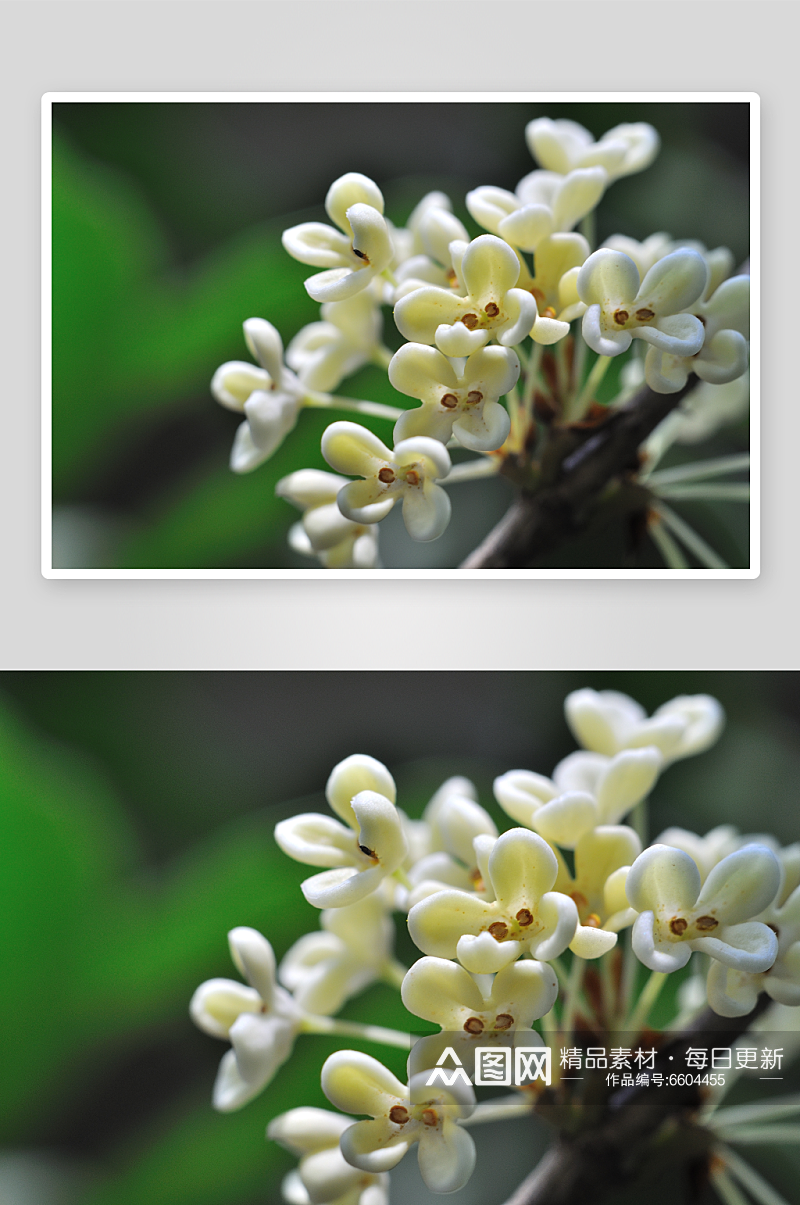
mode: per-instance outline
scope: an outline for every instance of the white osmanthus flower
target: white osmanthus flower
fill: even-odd
[[[320,1015],[330,1015],[338,1011],[345,1001],[382,977],[391,963],[394,937],[394,926],[380,892],[376,892],[350,906],[323,910],[320,919],[322,931],[305,934],[286,953],[278,969],[278,979],[292,993],[297,1004],[306,1011]]]
[[[586,959],[598,958],[616,945],[619,931],[635,922],[636,914],[629,904],[624,890],[629,868],[641,852],[641,840],[629,826],[601,826],[582,835],[575,844],[573,876],[558,851],[559,872],[554,888],[570,897],[578,908],[579,924],[569,948],[579,957]]]
[[[697,866],[703,882],[717,863],[743,845],[752,842],[742,837],[735,826],[724,824],[714,828],[702,837],[688,830],[673,826],[663,831],[656,839],[654,843],[673,847],[682,850],[690,856]]]
[[[591,167],[570,172],[566,177],[547,171],[534,171],[520,180],[514,193],[491,186],[482,186],[468,193],[466,199],[467,208],[476,222],[514,247],[525,252],[537,252],[542,241],[555,234],[568,232],[597,205],[608,183],[608,175],[602,167]]]
[[[416,945],[425,953],[440,958],[457,958],[467,970],[481,974],[497,972],[525,953],[543,961],[556,957],[565,950],[574,936],[578,921],[577,907],[569,897],[552,890],[559,869],[554,853],[541,837],[525,829],[515,828],[501,835],[495,842],[490,837],[476,838],[476,847],[482,844],[484,856],[478,860],[487,890],[483,896],[453,889],[442,890],[413,905],[408,917],[409,931]]]
[[[437,440],[423,436],[402,440],[392,451],[371,431],[355,423],[340,421],[328,427],[322,436],[322,454],[332,467],[341,473],[363,477],[362,481],[350,481],[338,492],[337,502],[342,514],[355,523],[372,524],[382,521],[397,501],[402,500],[404,522],[409,533],[414,540],[427,541],[439,538],[450,521],[451,507],[449,496],[436,482],[449,475],[451,464],[446,448]]]
[[[413,343],[435,344],[446,356],[466,356],[484,346],[492,337],[505,347],[521,341],[530,331],[537,317],[536,302],[529,292],[515,287],[520,276],[520,265],[515,252],[502,240],[491,235],[482,235],[467,245],[455,270],[466,294],[462,296],[437,286],[424,286],[409,293],[397,302],[394,312],[396,324],[402,335]]]
[[[780,907],[773,905],[759,914],[758,920],[763,922],[777,935],[777,951],[773,965],[760,973],[752,973],[713,962],[709,970],[707,985],[709,1003],[716,1012],[725,1016],[742,1016],[750,1012],[755,1006],[759,993],[763,991],[778,1003],[793,1007],[800,1007],[800,888],[797,888]]]
[[[753,919],[773,902],[780,885],[780,866],[773,852],[764,846],[753,844],[741,848],[720,861],[710,872],[704,884],[692,858],[680,849],[654,844],[636,859],[626,879],[626,894],[631,906],[640,914],[634,924],[632,938],[634,953],[652,971],[671,972],[687,964],[693,950],[703,952],[729,967],[756,975],[765,971],[774,963],[779,941],[768,925]]]
[[[701,380],[714,385],[728,384],[744,374],[748,367],[749,345],[750,277],[743,275],[724,280],[708,300],[702,300],[692,308],[704,324],[704,344],[695,355],[677,355],[654,346],[649,347],[645,361],[645,379],[653,390],[664,393],[675,392],[684,387],[690,373],[695,373]]]
[[[422,402],[422,406],[405,412],[394,427],[395,443],[417,436],[428,436],[445,443],[454,436],[462,446],[474,451],[489,452],[500,448],[507,438],[510,428],[510,415],[498,401],[517,383],[520,372],[519,359],[513,349],[495,346],[481,348],[468,357],[465,364],[448,360],[437,348],[414,342],[401,346],[389,365],[389,379],[395,389]]]
[[[276,984],[274,954],[270,944],[257,930],[239,926],[228,933],[231,956],[237,968],[250,986],[231,980],[219,978],[206,981],[195,991],[190,1004],[190,1015],[199,1028],[214,1037],[230,1040],[232,1048],[223,1056],[213,1091],[213,1106],[223,1112],[237,1110],[262,1091],[291,1053],[295,1037],[301,1025],[303,1014],[289,993]]]
[[[326,788],[326,796],[331,807],[347,824],[342,824],[331,817],[314,813],[301,814],[279,822],[275,830],[275,838],[282,851],[301,863],[331,868],[304,881],[300,886],[307,900],[318,908],[337,908],[356,903],[379,889],[383,879],[401,866],[406,856],[407,848],[401,819],[394,804],[395,784],[386,767],[367,755],[353,755],[334,767]]]
[[[475,1166],[475,1146],[468,1132],[458,1125],[458,1120],[469,1116],[475,1107],[474,1093],[470,1085],[457,1083],[450,1088],[426,1086],[427,1072],[413,1076],[407,1088],[376,1059],[356,1051],[341,1050],[328,1057],[322,1069],[322,1090],[335,1107],[352,1114],[367,1114],[370,1119],[357,1122],[342,1133],[340,1140],[341,1151],[348,1163],[367,1172],[380,1173],[395,1167],[412,1145],[417,1142],[420,1171],[428,1188],[439,1193],[453,1192],[465,1185]]]
[[[623,253],[601,248],[586,260],[578,274],[577,287],[580,298],[588,307],[583,317],[582,332],[584,340],[598,355],[615,356],[629,349],[633,338],[638,338],[675,356],[694,356],[703,347],[704,333],[703,323],[694,314],[685,312],[702,296],[708,282],[708,268],[703,258],[697,251],[687,248],[677,250],[657,261],[641,281],[635,262]]]
[[[652,746],[657,747],[667,763],[705,751],[719,739],[725,720],[724,712],[717,700],[708,695],[678,696],[659,707],[650,718],[639,703],[623,693],[615,691],[597,691],[586,688],[568,694],[564,706],[565,716],[575,738],[588,750],[611,757],[624,750]]]
[[[385,1173],[370,1173],[355,1168],[344,1160],[339,1147],[339,1140],[343,1131],[353,1124],[353,1118],[314,1107],[298,1107],[278,1116],[267,1126],[267,1137],[281,1145],[300,1158],[297,1170],[285,1177],[282,1187],[284,1198],[292,1205],[388,1205],[389,1176]]]
[[[606,132],[597,142],[589,131],[570,119],[552,119],[544,117],[533,120],[526,126],[525,137],[531,155],[547,170],[565,175],[577,168],[599,165],[603,167],[611,180],[643,170],[653,162],[661,145],[657,131],[647,123],[623,123]]]
[[[383,217],[383,196],[375,183],[361,173],[346,173],[331,185],[325,200],[326,211],[339,230],[318,222],[303,223],[284,231],[282,238],[283,246],[291,256],[302,263],[327,269],[307,279],[305,286],[312,299],[321,302],[342,301],[353,296],[370,285],[374,278],[391,265],[394,252],[387,224]]]
[[[303,519],[289,530],[289,543],[292,548],[303,555],[316,556],[327,568],[373,568],[379,566],[378,528],[374,525],[353,522],[342,515],[336,500],[341,489],[348,484],[347,479],[321,470],[303,468],[280,480],[275,487],[275,493],[303,509]]]
[[[656,232],[641,242],[637,240],[621,234],[615,234],[604,241],[603,247],[626,255],[634,262],[642,280],[654,264],[676,249],[677,245],[670,235],[664,232]],[[700,250],[699,245],[696,250]]]
[[[299,380],[309,389],[330,391],[338,387],[341,381],[371,361],[381,347],[382,319],[380,306],[370,290],[363,290],[354,296],[342,301],[327,302],[321,306],[321,321],[304,326],[287,346],[286,362],[297,374]]]
[[[582,316],[586,308],[577,293],[577,279],[581,267],[590,254],[589,244],[583,236],[577,233],[556,233],[543,239],[537,246],[534,262],[534,273],[530,280],[525,282],[535,299],[541,318],[562,324],[562,334],[568,334],[569,323],[574,319]]]
[[[625,749],[611,757],[580,751],[570,755],[556,766],[552,780],[528,770],[512,770],[494,780],[494,791],[497,801],[511,818],[539,832],[547,841],[567,849],[574,848],[581,836],[601,825],[615,825],[649,793],[664,765],[660,752],[654,745],[639,749]]]
[[[212,394],[224,407],[245,414],[245,420],[237,430],[231,454],[230,467],[235,473],[249,472],[271,457],[295,425],[305,397],[305,387],[283,362],[283,346],[280,335],[273,325],[261,318],[249,318],[243,324],[246,343],[260,367],[240,361],[225,362],[216,372],[211,383]]]
[[[492,977],[471,975],[463,966],[443,958],[423,957],[410,968],[405,977],[401,991],[403,1003],[411,1013],[440,1026],[443,1031],[462,1031],[471,1038],[483,1040],[493,1033],[505,1034],[514,1029],[529,1029],[533,1021],[550,1012],[558,993],[556,974],[546,963],[525,959],[511,964]]]

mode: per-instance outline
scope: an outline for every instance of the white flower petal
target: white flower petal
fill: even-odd
[[[396,788],[394,780],[387,768],[378,760],[363,754],[353,754],[337,764],[332,771],[326,784],[325,792],[327,801],[332,809],[354,829],[358,825],[352,807],[352,800],[362,791],[374,791],[394,804],[396,797]]]
[[[193,996],[190,1005],[190,1014],[195,1024],[206,1033],[219,1038],[227,1038],[232,1024],[245,1011],[260,1012],[262,1001],[260,995],[254,988],[246,986],[238,982],[221,978],[217,978],[205,982],[198,987]]]
[[[228,933],[229,946],[232,958],[236,967],[258,993],[261,999],[268,1009],[272,1009],[275,987],[276,963],[272,947],[268,940],[256,930],[248,927],[236,927]]]
[[[467,1183],[474,1169],[476,1158],[474,1142],[469,1133],[449,1118],[445,1118],[440,1131],[432,1128],[422,1132],[419,1144],[419,1165],[423,1180],[430,1191],[438,1193],[450,1193],[462,1188]]]

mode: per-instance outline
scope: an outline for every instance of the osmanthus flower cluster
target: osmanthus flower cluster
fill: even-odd
[[[524,131],[536,167],[512,191],[484,183],[468,191],[460,217],[445,192],[425,194],[401,227],[388,220],[382,191],[372,179],[354,170],[333,181],[324,200],[330,224],[311,220],[284,231],[282,244],[291,257],[314,269],[304,287],[321,308],[320,319],[297,332],[285,350],[277,329],[260,317],[245,321],[245,340],[257,364],[234,361],[220,366],[211,385],[218,402],[245,415],[230,455],[234,472],[250,472],[274,453],[307,406],[343,411],[355,417],[334,422],[322,436],[320,455],[333,472],[301,467],[277,483],[277,493],[305,513],[288,535],[292,549],[332,569],[379,568],[378,525],[398,502],[411,539],[428,542],[440,538],[451,519],[450,485],[502,472],[531,497],[569,470],[571,454],[644,386],[681,401],[680,417],[701,412],[692,429],[707,434],[741,414],[724,391],[746,379],[749,357],[749,276],[735,273],[731,252],[656,232],[640,242],[621,232],[595,247],[595,211],[616,179],[647,169],[659,151],[659,136],[647,122],[619,124],[597,139],[574,121],[537,118]],[[668,504],[681,499],[747,500],[745,482],[708,479],[742,471],[747,460],[690,462],[679,482],[658,475],[657,461],[684,432],[675,410],[642,449],[638,473],[629,456],[605,481],[594,503],[627,511],[616,496],[634,489],[643,524],[669,567],[719,567],[722,559]],[[386,370],[396,404],[346,396],[335,391],[366,364]],[[608,367],[619,356],[627,357],[616,398],[597,397]]]
[[[568,1105],[553,1117],[582,1118],[582,1090],[553,1057],[551,1084],[517,1084],[507,1096],[479,1101],[471,1077],[476,1051],[580,1050],[615,1034],[661,1042],[650,1028],[652,1006],[670,973],[683,973],[677,1025],[706,1005],[722,1018],[746,1018],[762,998],[784,1008],[800,1006],[800,843],[783,849],[770,835],[745,835],[726,823],[703,836],[672,826],[647,845],[646,797],[673,762],[701,754],[719,738],[725,721],[721,706],[708,695],[677,696],[649,715],[635,700],[617,692],[582,689],[566,697],[565,719],[581,746],[550,772],[514,768],[495,778],[492,811],[481,805],[474,783],[460,776],[444,781],[416,820],[403,812],[393,776],[383,763],[365,754],[350,755],[334,767],[326,785],[327,812],[309,812],[280,821],[274,835],[282,851],[313,871],[301,884],[303,896],[320,911],[320,929],[300,936],[277,963],[268,938],[245,926],[229,933],[230,954],[243,981],[213,978],[195,991],[190,1015],[207,1034],[229,1042],[212,1096],[222,1112],[241,1108],[272,1081],[304,1034],[340,1035],[369,1049],[337,1049],[321,1066],[321,1088],[333,1109],[297,1107],[272,1119],[267,1134],[300,1158],[284,1183],[284,1196],[294,1205],[385,1205],[390,1171],[414,1146],[422,1176],[431,1191],[449,1193],[465,1185],[477,1160],[471,1125]],[[437,1031],[414,1039],[409,1033],[336,1016],[351,998],[377,982],[396,988],[409,1016]],[[396,915],[421,954],[409,967],[395,953]],[[407,1066],[386,1065],[373,1051],[380,1043],[404,1052]],[[597,1100],[581,1125],[595,1125]]]

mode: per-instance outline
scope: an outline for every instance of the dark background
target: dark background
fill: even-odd
[[[612,184],[598,210],[598,241],[618,231],[640,239],[657,230],[731,248],[739,264],[748,254],[749,112],[745,104],[564,104],[452,103],[59,103],[54,108],[53,470],[55,566],[152,568],[310,566],[285,547],[285,532],[298,513],[273,493],[277,479],[306,464],[323,467],[318,439],[331,417],[307,411],[277,456],[248,477],[235,477],[226,466],[238,417],[214,403],[207,384],[223,360],[248,358],[241,332],[242,320],[257,313],[278,325],[285,343],[319,312],[301,285],[310,269],[291,260],[280,245],[280,231],[301,220],[327,220],[321,204],[331,180],[352,169],[372,176],[384,191],[387,216],[401,226],[418,199],[431,188],[444,188],[473,235],[480,232],[462,207],[466,190],[487,182],[510,189],[535,166],[524,143],[524,125],[535,116],[572,117],[598,135],[622,121],[650,120],[662,134],[662,152],[651,169]],[[506,483],[497,480],[458,486],[454,520],[444,538],[429,545],[412,544],[395,513],[382,526],[383,561],[391,567],[457,565],[503,512],[510,498]],[[684,512],[731,563],[746,563],[746,508],[687,505]],[[346,393],[405,405],[379,370],[366,368],[346,383]],[[619,539],[567,549],[565,564],[601,567],[625,556]],[[737,451],[747,446],[747,430],[724,436],[711,451]],[[384,310],[387,345],[401,342]],[[646,547],[637,563],[658,565],[661,561]]]

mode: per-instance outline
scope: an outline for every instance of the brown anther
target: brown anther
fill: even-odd
[[[461,317],[461,321],[470,331],[476,328],[479,320],[476,314],[469,313]]]
[[[526,927],[532,924],[534,917],[530,910],[526,908],[521,908],[516,914],[516,919],[521,927]]]
[[[672,933],[677,936],[681,936],[685,932],[688,927],[688,923],[684,918],[678,917],[674,917],[670,922],[669,927]]]
[[[697,929],[703,931],[708,931],[717,927],[719,923],[717,919],[709,915],[705,915],[698,918],[695,923]]]
[[[556,311],[552,306],[548,306],[543,311],[540,316],[543,317],[555,319],[556,317]]]
[[[417,470],[411,469],[406,472],[406,480],[407,484],[414,486],[418,485],[420,481],[420,476]]]
[[[458,397],[450,392],[444,394],[440,400],[440,404],[446,408],[451,409],[457,407],[458,403]]]
[[[648,308],[643,308],[636,311],[635,317],[640,321],[648,321],[654,317],[655,317],[655,312]]]
[[[361,251],[354,247],[353,246],[353,251],[356,256],[364,261],[368,263],[369,262],[368,257],[365,253]]]
[[[387,466],[381,469],[378,474],[378,479],[385,484],[392,484],[395,480],[395,474],[393,470]]]
[[[629,319],[629,312],[623,309],[620,309],[614,313],[613,317],[615,322],[620,325],[624,325]]]
[[[570,899],[571,897],[579,910],[588,907],[588,899],[580,892],[576,891],[576,892],[571,893]]]
[[[377,858],[375,852],[365,845],[360,844],[359,847],[360,851],[369,857],[373,858]]]
[[[479,1017],[470,1017],[464,1023],[463,1028],[466,1032],[473,1035],[477,1035],[483,1032],[484,1028],[484,1023]]]
[[[468,393],[467,398],[467,402],[471,404],[476,404],[483,401],[483,394],[479,391],[473,390]]]
[[[512,1015],[505,1013],[496,1016],[494,1026],[495,1030],[505,1030],[511,1028],[514,1023],[514,1019]]]
[[[449,287],[455,287],[458,283],[458,279],[456,273],[451,267],[447,272],[446,276]]]
[[[504,940],[508,933],[508,926],[502,921],[492,923],[487,930],[495,940],[500,941]]]
[[[389,1112],[389,1118],[394,1124],[403,1125],[409,1120],[409,1112],[403,1105],[394,1105]]]
[[[265,1014],[268,1012],[268,1008],[267,1004],[263,1003],[259,1011],[263,1014]]]
[[[424,1124],[427,1126],[433,1127],[438,1124],[438,1115],[434,1109],[428,1108],[423,1111],[421,1116]]]
[[[496,317],[500,312],[499,306],[495,302],[491,302],[483,309],[487,316],[492,317]]]
[[[597,913],[590,913],[583,923],[586,927],[601,928],[601,920]]]

